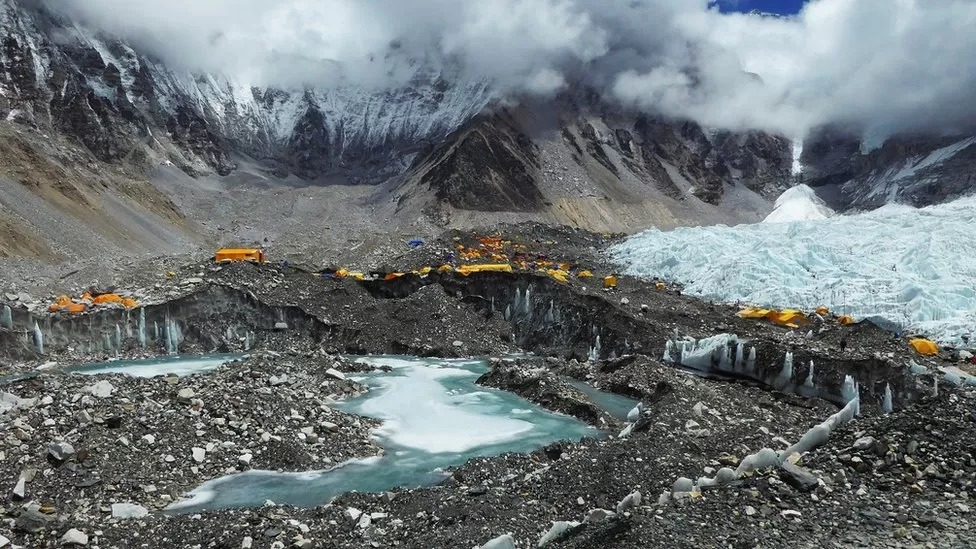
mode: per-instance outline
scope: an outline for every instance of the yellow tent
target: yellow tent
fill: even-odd
[[[855,323],[855,319],[849,315],[842,315],[842,316],[838,318],[838,322],[842,325],[846,325],[853,324]]]
[[[771,310],[758,308],[754,307],[748,307],[741,310],[738,314],[741,318],[752,319],[757,319],[764,318],[772,312]]]
[[[568,278],[569,274],[566,270],[561,270],[551,269],[547,271],[548,275],[559,282],[564,283],[568,283]]]
[[[583,270],[579,272],[575,275],[579,278],[589,278],[594,276],[592,272],[588,270]]]
[[[916,338],[909,341],[909,345],[915,349],[919,353],[923,355],[935,355],[939,353],[939,348],[936,343],[930,340],[922,338]]]
[[[618,281],[617,277],[612,275],[604,277],[604,288],[616,288]]]
[[[483,272],[499,272],[512,273],[513,270],[510,264],[478,264],[474,265],[462,265],[456,269],[456,272],[464,276],[468,276],[469,274]]]
[[[825,316],[829,314],[829,309],[826,307],[821,306],[816,309],[816,313],[822,316]]]

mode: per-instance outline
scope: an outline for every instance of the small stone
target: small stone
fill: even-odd
[[[689,419],[685,424],[685,430],[691,430],[696,429],[700,427],[700,424],[694,420]]]
[[[737,466],[739,463],[739,458],[733,455],[729,454],[721,454],[716,460],[721,464],[727,466]]]
[[[191,448],[192,458],[195,462],[200,463],[204,461],[206,455],[206,451],[202,448],[198,447]]]
[[[748,516],[753,516],[757,513],[756,509],[752,506],[746,506],[745,509],[745,514]]]
[[[46,527],[52,517],[40,512],[38,506],[34,505],[29,507],[16,518],[15,523],[15,529],[21,531],[29,533],[34,533]]]
[[[9,546],[10,542],[10,539],[0,534],[0,549],[4,548]],[[513,548],[514,549],[514,545]]]
[[[25,476],[21,475],[18,480],[13,490],[13,499],[16,501],[25,499],[26,495],[26,481]]]
[[[694,405],[693,409],[693,413],[698,417],[702,417],[705,407],[703,403],[699,402],[698,402]]]
[[[251,549],[253,544],[253,540],[250,536],[246,536],[242,539],[241,548],[242,549]]]
[[[786,509],[788,510],[785,510],[781,511],[781,515],[785,518],[797,518],[801,517],[801,513],[799,511]]]
[[[623,297],[620,301],[620,304],[624,306],[629,305],[630,301],[627,297]]]
[[[155,444],[156,440],[155,436],[151,434],[147,434],[142,437],[143,441],[150,445],[151,445]]]
[[[854,443],[853,448],[856,450],[861,450],[861,451],[869,449],[873,447],[876,441],[873,437],[868,436],[857,439]]]
[[[893,535],[894,537],[900,539],[908,537],[910,531],[906,527],[902,526],[894,528]]]
[[[84,410],[79,410],[74,416],[75,418],[80,424],[85,425],[90,424],[93,420],[91,415],[88,411]]]
[[[88,544],[88,535],[74,528],[67,531],[60,539],[59,545],[63,546],[68,545],[77,545],[84,546]]]
[[[250,464],[253,458],[252,454],[247,453],[238,457],[238,463],[246,467],[250,466]]]
[[[510,534],[505,534],[492,539],[481,546],[481,549],[516,549],[515,540]]]
[[[694,483],[691,479],[684,477],[679,477],[674,483],[671,491],[674,493],[684,493],[691,492],[694,487]]]
[[[606,509],[596,508],[587,512],[583,522],[587,524],[597,524],[615,516],[617,514]]]
[[[349,521],[354,523],[358,522],[360,518],[363,514],[361,510],[353,507],[350,507],[345,510],[343,514]]]
[[[807,470],[788,461],[784,461],[777,469],[780,479],[794,488],[802,492],[808,492],[814,490],[819,484],[819,478]]]
[[[464,346],[464,345],[463,341],[458,340],[454,340],[452,344],[455,347],[459,348]]]
[[[181,402],[187,403],[194,397],[196,393],[192,388],[187,387],[180,389],[177,393],[177,400]]]
[[[101,380],[92,385],[85,388],[84,390],[89,393],[98,398],[108,398],[115,391],[115,387],[107,380]]]
[[[134,518],[141,518],[147,516],[149,513],[148,509],[140,505],[132,503],[113,503],[111,506],[111,514],[113,518],[129,519]]]
[[[271,375],[268,381],[269,385],[273,387],[282,385],[288,383],[288,378],[287,374],[283,374],[280,376]]]
[[[626,496],[616,505],[616,513],[622,513],[640,505],[642,497],[641,491],[634,491]]]
[[[969,513],[971,508],[967,505],[962,503],[956,503],[955,505],[957,509],[961,512],[965,513]]]
[[[276,330],[287,330],[289,327],[287,323],[285,322],[276,322],[274,326],[275,331]]]
[[[72,456],[76,452],[72,445],[66,442],[54,442],[49,444],[47,450],[50,457],[59,462],[63,462]]]
[[[170,455],[166,455],[164,458],[164,461],[168,463],[171,463],[176,461],[176,459],[174,456]]]
[[[325,373],[326,375],[338,380],[345,380],[346,378],[345,374],[338,370],[334,368],[329,368]]]

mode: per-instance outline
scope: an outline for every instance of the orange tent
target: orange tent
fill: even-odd
[[[935,355],[939,353],[939,348],[937,344],[930,340],[922,338],[916,338],[909,341],[909,345],[914,348],[915,351],[923,355]]]
[[[93,299],[92,303],[97,305],[102,304],[110,303],[114,303],[123,304],[123,298],[117,294],[110,293],[108,294],[102,294],[97,296]]]

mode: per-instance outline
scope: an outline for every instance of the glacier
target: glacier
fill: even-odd
[[[824,219],[834,215],[834,211],[829,208],[823,200],[818,197],[813,189],[806,185],[801,184],[793,187],[784,192],[775,202],[773,211],[764,219],[763,223],[772,223]]]
[[[867,213],[823,219],[733,226],[687,227],[665,232],[651,228],[610,248],[610,256],[627,276],[659,277],[685,284],[684,292],[717,301],[740,302],[769,307],[795,307],[810,310],[823,305],[840,314],[850,314],[858,320],[871,319],[896,330],[922,333],[944,344],[957,344],[976,333],[976,197],[967,197],[946,204],[919,209],[893,204]]]

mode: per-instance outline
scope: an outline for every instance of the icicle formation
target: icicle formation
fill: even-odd
[[[145,312],[144,308],[140,308],[139,310],[137,339],[141,349],[145,349],[147,344],[146,335],[146,329]]]
[[[245,333],[244,344],[244,351],[250,351],[250,350],[252,339],[250,330]]]
[[[663,361],[666,363],[672,363],[673,361],[672,354],[674,350],[674,344],[673,340],[667,340],[663,357]]]
[[[731,369],[732,363],[732,345],[738,344],[738,337],[733,334],[719,334],[717,335],[699,340],[683,341],[674,341],[672,345],[679,351],[679,363],[684,366],[707,372],[717,369],[727,371]]]
[[[756,348],[752,347],[749,352],[748,359],[746,365],[746,370],[750,372],[754,371],[755,369],[757,355]]]
[[[804,386],[811,388],[815,387],[814,380],[814,363],[811,359],[809,371],[804,382]]]
[[[600,336],[598,334],[596,337],[594,346],[589,349],[588,357],[590,361],[595,361],[599,360],[600,356],[601,346]]]
[[[532,311],[531,301],[530,294],[530,288],[526,288],[524,295],[524,298],[522,304],[522,312],[526,315],[530,315]]]
[[[787,384],[791,383],[793,374],[793,356],[792,352],[787,352],[784,359],[783,367],[781,371],[779,376],[779,380],[781,384]]]
[[[168,354],[178,354],[180,342],[181,342],[182,336],[178,323],[167,317],[165,321],[166,343],[166,349]]]
[[[744,351],[745,343],[739,342],[736,346],[735,369],[739,370],[743,367],[744,363]]]
[[[33,332],[35,347],[39,354],[44,354],[44,337],[38,323],[35,320]]]
[[[0,325],[1,325],[8,330],[13,330],[12,311],[9,305],[4,304],[2,310],[0,313]]]
[[[114,348],[117,350],[121,350],[122,346],[122,334],[120,325],[116,323],[115,330],[115,335]]]
[[[891,389],[890,384],[886,383],[882,405],[882,409],[885,414],[889,414],[893,412],[893,397]]]
[[[854,407],[854,415],[859,415],[859,389],[857,384],[852,376],[846,375],[843,383],[841,395],[846,404],[856,400],[857,402]]]

